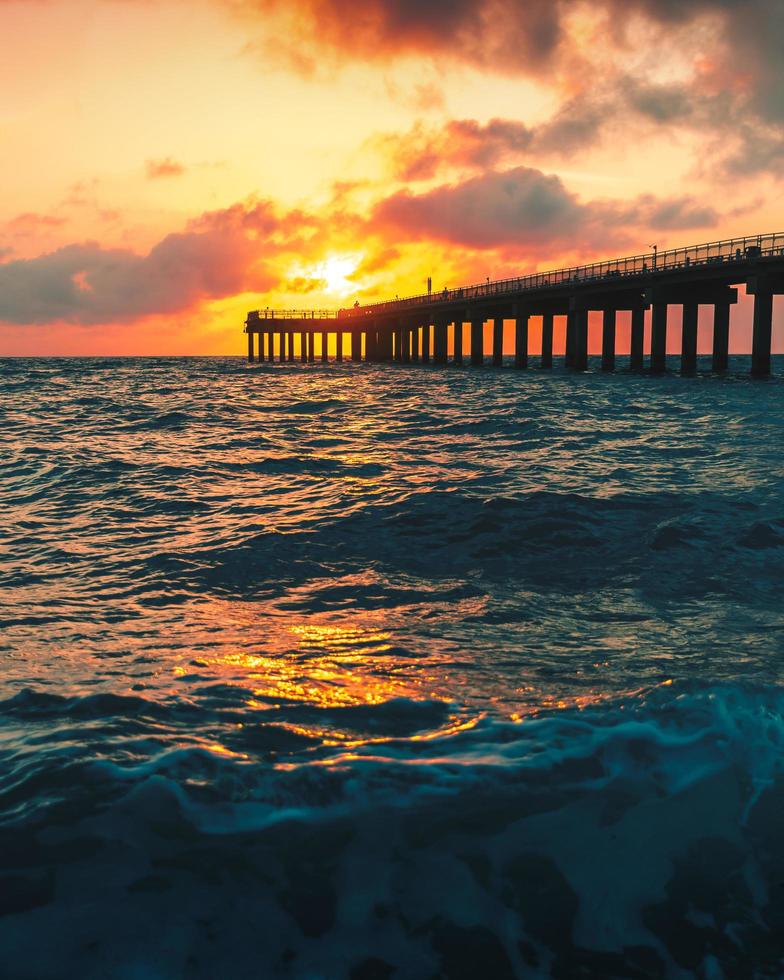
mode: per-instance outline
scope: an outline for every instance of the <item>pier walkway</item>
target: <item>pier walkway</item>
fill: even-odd
[[[743,284],[754,301],[751,373],[761,378],[770,375],[773,297],[784,292],[784,233],[775,233],[619,258],[566,269],[561,269],[334,311],[250,311],[245,322],[249,361],[295,360],[295,336],[302,362],[314,362],[318,337],[319,360],[328,360],[329,334],[335,334],[335,359],[347,356],[356,361],[446,364],[450,361],[478,365],[485,363],[485,325],[492,330],[492,364],[502,365],[504,320],[514,321],[514,366],[525,369],[529,360],[529,318],[542,317],[540,367],[553,366],[553,326],[556,316],[566,319],[565,366],[580,372],[588,367],[588,312],[602,315],[602,369],[610,372],[615,366],[617,313],[631,313],[630,370],[664,373],[666,361],[669,306],[682,306],[680,369],[685,376],[697,372],[698,305],[712,305],[714,316],[712,370],[724,373],[728,363],[731,306],[737,302],[737,286]],[[649,350],[645,351],[644,315],[651,309]]]

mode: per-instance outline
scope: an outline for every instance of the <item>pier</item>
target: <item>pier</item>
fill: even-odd
[[[479,366],[486,362],[486,329],[490,331],[491,364],[499,367],[503,361],[503,322],[514,321],[514,367],[525,370],[532,354],[538,354],[540,368],[553,368],[554,321],[559,317],[565,326],[565,366],[576,372],[588,369],[588,313],[602,317],[601,368],[609,372],[615,370],[617,317],[620,312],[631,315],[630,370],[665,373],[670,308],[681,306],[680,371],[685,376],[697,373],[698,306],[713,307],[712,370],[721,374],[728,366],[731,308],[737,301],[740,284],[753,299],[751,374],[767,378],[771,369],[773,296],[784,293],[784,232],[716,242],[607,260],[577,267],[555,270],[333,311],[251,311],[245,322],[249,361],[295,361],[295,340],[301,362],[327,361],[333,334],[336,360],[413,363],[443,365],[451,363]],[[535,353],[529,349],[529,319],[541,317],[541,349]],[[645,311],[650,310],[650,331],[645,330]]]

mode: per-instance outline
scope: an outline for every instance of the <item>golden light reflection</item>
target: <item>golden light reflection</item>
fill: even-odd
[[[542,711],[563,710],[583,710],[597,707],[621,697],[626,698],[637,698],[658,687],[667,687],[673,685],[673,679],[669,678],[648,687],[640,687],[623,691],[611,689],[599,690],[591,690],[582,694],[565,697],[546,692],[541,692],[532,704],[529,712],[518,711],[510,714],[510,720],[521,723],[537,715]],[[529,692],[534,688],[528,688]]]
[[[248,707],[267,708],[277,703],[296,702],[319,708],[340,707],[380,703],[398,697],[422,698],[418,680],[409,676],[393,652],[390,633],[384,629],[351,624],[290,622],[279,626],[267,634],[263,650],[247,651],[238,643],[199,659],[226,682],[241,683],[249,692]],[[181,665],[174,668],[175,676],[183,676],[188,670]]]
[[[266,712],[270,721],[323,746],[329,745],[348,750],[391,741],[401,736],[389,727],[388,715],[341,713],[346,709],[360,709],[400,698],[413,702],[451,700],[444,687],[444,676],[400,647],[384,624],[389,611],[366,612],[360,617],[348,615],[343,622],[316,614],[304,620],[283,615],[261,619],[252,605],[212,601],[205,613],[205,627],[200,644],[193,634],[190,639],[199,653],[171,667],[172,675],[179,688],[184,683],[209,681],[236,689],[246,708],[260,714],[248,718],[250,728],[264,722]],[[427,711],[422,716],[422,732],[406,730],[405,738],[422,741],[456,733],[477,723],[477,716],[469,718],[461,711],[428,718]],[[212,642],[213,623],[221,621],[223,636],[232,635],[233,642],[215,646]],[[232,750],[212,744],[210,749],[224,755]]]

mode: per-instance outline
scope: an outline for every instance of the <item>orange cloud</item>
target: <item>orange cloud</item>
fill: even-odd
[[[297,247],[296,229],[292,238],[291,215],[278,216],[270,203],[253,202],[214,212],[208,212],[190,222],[183,232],[168,234],[143,255],[124,249],[107,249],[94,242],[67,245],[36,257],[7,261],[0,266],[0,321],[21,324],[38,324],[56,321],[85,324],[127,321],[155,314],[180,312],[206,300],[232,296],[248,290],[265,292],[278,281],[269,263],[285,241],[288,247]]]
[[[146,175],[147,179],[153,179],[168,178],[182,176],[186,171],[185,166],[171,157],[158,160],[147,160],[145,167]]]

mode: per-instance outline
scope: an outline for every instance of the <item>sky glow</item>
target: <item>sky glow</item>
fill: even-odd
[[[6,51],[0,69],[0,354],[240,353],[244,311],[255,307],[322,308],[420,292],[431,275],[435,289],[601,258],[751,233],[784,230],[780,172],[784,149],[784,75],[778,42],[784,35],[784,7],[775,0],[665,2],[461,0],[455,3],[327,0],[148,0],[2,0],[0,24]],[[736,349],[748,345],[748,324],[742,303],[733,322]]]

